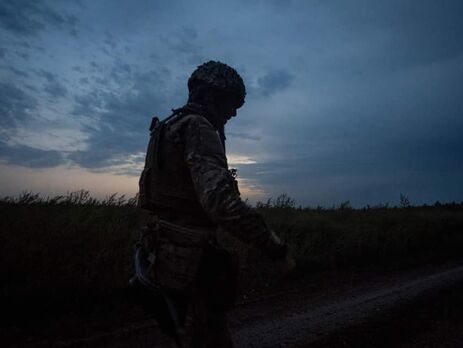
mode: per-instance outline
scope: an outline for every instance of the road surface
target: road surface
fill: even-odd
[[[443,289],[463,286],[463,266],[454,266],[450,268],[439,268],[410,272],[406,274],[379,276],[370,275],[367,279],[352,279],[340,277],[335,281],[321,283],[317,281],[309,282],[298,288],[250,301],[242,301],[229,315],[229,326],[232,333],[235,346],[240,348],[265,347],[302,347],[321,340],[340,330],[379,318],[392,311],[424,298],[436,299]],[[49,346],[66,347],[161,347],[168,346],[168,342],[160,333],[156,325],[151,321],[130,324],[123,328],[85,338],[68,341],[64,340],[45,343]]]

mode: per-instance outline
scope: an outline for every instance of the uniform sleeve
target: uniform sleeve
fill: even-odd
[[[226,157],[219,137],[212,125],[204,117],[198,116],[190,119],[184,131],[184,158],[189,169],[196,193],[202,206],[213,221],[246,243],[266,249],[270,251],[280,246],[280,242],[274,233],[268,229],[262,216],[242,201],[236,186],[235,180],[229,171]]]

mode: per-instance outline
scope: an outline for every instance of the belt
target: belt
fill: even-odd
[[[174,244],[183,246],[204,247],[210,244],[216,244],[216,229],[200,228],[193,228],[184,226],[161,219],[155,215],[151,217],[148,225],[155,234],[156,238],[165,239]]]

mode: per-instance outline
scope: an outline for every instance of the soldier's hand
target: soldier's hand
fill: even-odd
[[[279,258],[271,260],[267,260],[262,264],[260,268],[264,275],[270,278],[276,279],[276,280],[287,277],[295,268],[296,264],[293,258],[287,252],[286,256]]]
[[[291,256],[289,252],[287,244],[281,242],[280,238],[276,235],[274,231],[270,230],[270,237],[267,244],[265,248],[264,257],[267,260],[266,265],[264,268],[264,273],[272,277],[278,278],[282,278],[286,277],[289,273],[293,271],[296,265],[295,261]]]

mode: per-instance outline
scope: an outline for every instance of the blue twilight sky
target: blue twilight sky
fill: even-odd
[[[151,115],[167,116],[171,108],[183,105],[187,96],[186,81],[196,66],[208,60],[220,60],[236,68],[246,83],[248,94],[245,104],[227,127],[227,148],[230,167],[237,167],[243,196],[255,201],[286,192],[302,205],[332,205],[348,200],[355,206],[383,203],[397,204],[402,192],[415,204],[463,200],[463,1],[428,0],[352,1],[241,0],[229,1],[86,0],[72,1],[3,0],[0,6],[0,195],[13,195],[25,190],[53,194],[84,188],[99,197],[115,192],[134,195],[143,163]]]

